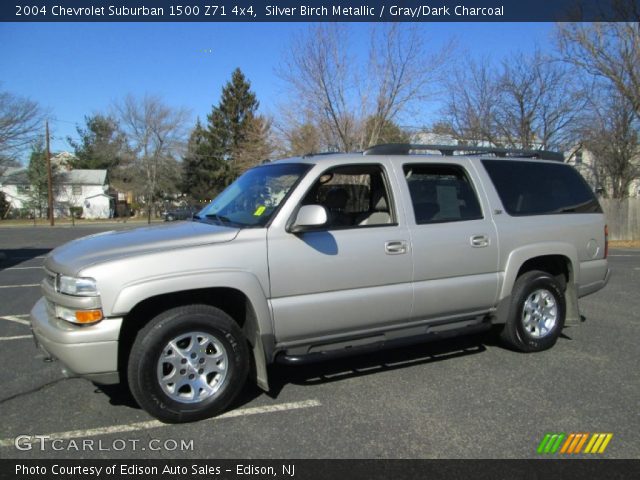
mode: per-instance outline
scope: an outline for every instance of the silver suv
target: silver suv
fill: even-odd
[[[578,298],[603,288],[608,280],[606,225],[599,203],[579,174],[556,154],[473,147],[463,154],[455,154],[461,147],[385,145],[357,154],[314,155],[268,163],[247,171],[191,221],[90,236],[59,247],[47,256],[42,298],[31,311],[32,329],[41,348],[63,363],[68,374],[86,377],[98,383],[127,382],[136,400],[150,414],[166,422],[194,421],[221,412],[233,401],[250,374],[261,388],[268,390],[267,365],[275,361],[297,363],[486,329],[493,324],[503,325],[501,336],[506,346],[528,353],[553,347],[565,323],[579,321]],[[414,154],[421,150],[441,151],[435,154]]]

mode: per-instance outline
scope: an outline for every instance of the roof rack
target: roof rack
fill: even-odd
[[[494,147],[450,145],[398,144],[384,144],[371,147],[363,152],[363,155],[409,155],[411,151],[422,150],[435,150],[446,156],[453,156],[455,152],[466,152],[472,154],[492,154],[498,157],[509,157],[532,158],[564,162],[564,157],[562,153],[558,152],[543,150],[531,150],[513,149]]]

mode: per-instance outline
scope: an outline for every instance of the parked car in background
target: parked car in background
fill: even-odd
[[[183,206],[170,209],[165,212],[163,216],[165,221],[188,220],[192,219],[194,215],[199,209],[193,206]]]

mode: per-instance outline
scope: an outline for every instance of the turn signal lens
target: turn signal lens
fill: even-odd
[[[103,316],[101,310],[85,310],[81,311],[75,311],[75,315],[77,323],[85,324],[90,323],[95,323],[102,320]]]
[[[72,323],[79,324],[91,324],[99,322],[104,318],[101,309],[89,310],[77,310],[64,307],[58,305],[56,308],[56,315],[57,317]]]

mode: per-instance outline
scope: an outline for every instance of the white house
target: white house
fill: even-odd
[[[595,192],[599,194],[606,194],[611,195],[612,189],[610,182],[605,178],[599,178],[597,166],[597,159],[595,153],[583,148],[578,148],[565,153],[566,162],[574,166],[582,175]],[[630,198],[640,197],[640,177],[633,180],[630,184],[628,194]],[[640,170],[640,156],[636,156],[636,164]]]
[[[58,172],[55,179],[54,192],[54,213],[57,218],[71,215],[71,208],[82,208],[82,216],[89,219],[102,218],[111,218],[113,210],[113,199],[108,195],[107,170],[71,170]],[[27,170],[23,168],[9,168],[0,179],[0,191],[4,192],[7,200],[10,204],[12,209],[20,210],[28,207],[32,185],[28,182]]]

